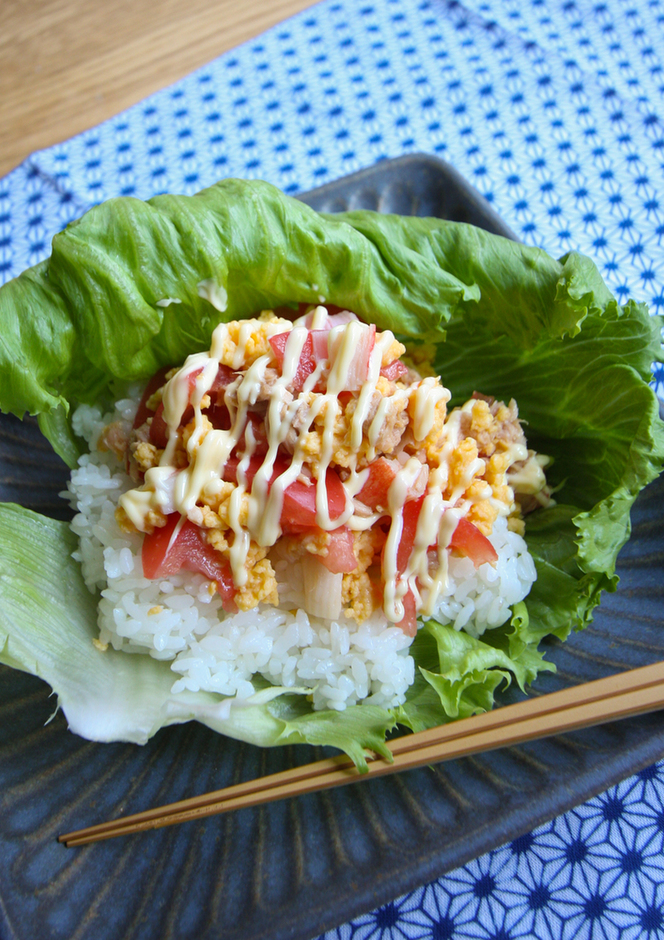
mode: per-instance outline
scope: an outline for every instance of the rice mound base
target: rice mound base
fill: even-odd
[[[134,485],[112,453],[96,450],[101,431],[113,421],[133,421],[140,392],[135,395],[118,401],[113,414],[103,414],[98,407],[82,405],[74,413],[73,428],[91,447],[72,473],[67,495],[76,514],[71,526],[81,542],[75,557],[81,564],[85,582],[92,592],[101,591],[98,619],[100,634],[94,644],[169,661],[174,675],[173,693],[201,690],[245,699],[255,691],[252,679],[258,673],[274,685],[311,689],[313,708],[342,710],[361,701],[391,709],[403,703],[414,678],[414,659],[408,654],[412,639],[377,610],[361,624],[347,619],[329,622],[292,606],[299,587],[288,582],[291,570],[285,560],[274,562],[280,602],[278,607],[260,603],[256,609],[230,614],[224,612],[221,599],[203,575],[185,570],[159,581],[144,578],[141,557],[142,536],[121,531],[114,517],[119,498]],[[450,556],[447,581],[432,618],[476,636],[509,620],[513,605],[527,596],[537,574],[523,537],[509,530],[506,518],[497,518],[489,538],[499,558],[495,566],[485,562],[476,569],[470,558]]]

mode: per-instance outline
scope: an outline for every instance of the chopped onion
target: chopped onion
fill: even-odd
[[[342,606],[342,587],[343,573],[330,573],[315,555],[306,552],[302,559],[303,585],[305,608],[309,615],[331,620],[340,618]]]

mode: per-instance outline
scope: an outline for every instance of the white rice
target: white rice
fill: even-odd
[[[414,662],[407,649],[413,641],[378,612],[359,626],[352,619],[329,623],[299,611],[260,604],[257,609],[226,616],[218,594],[210,592],[208,579],[187,570],[160,582],[143,578],[141,556],[142,536],[122,533],[113,517],[120,495],[133,485],[112,454],[97,452],[96,442],[105,424],[118,420],[133,421],[137,400],[128,398],[117,403],[115,413],[103,415],[98,407],[80,406],[73,416],[74,431],[90,443],[91,453],[82,457],[69,482],[68,497],[77,513],[71,525],[80,540],[80,550],[73,556],[81,562],[84,578],[91,591],[101,591],[98,620],[101,642],[129,653],[147,653],[157,659],[170,661],[175,677],[172,693],[204,690],[227,696],[247,697],[255,691],[251,678],[258,673],[275,685],[311,689],[314,709],[343,709],[360,701],[393,708],[404,702],[407,690],[414,680]],[[508,531],[505,519],[497,520],[491,540],[500,558],[496,566],[485,564],[476,569],[468,558],[450,558],[448,582],[433,618],[475,636],[508,620],[512,605],[526,597],[537,574],[523,538]],[[276,563],[275,568],[285,608],[292,588],[284,583],[289,565]]]

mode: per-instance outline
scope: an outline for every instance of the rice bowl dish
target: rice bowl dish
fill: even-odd
[[[167,434],[150,428],[159,420],[155,409],[137,429],[137,410],[148,411],[136,398],[117,401],[114,413],[102,416],[98,408],[83,405],[73,415],[73,427],[92,449],[73,473],[68,493],[77,512],[72,528],[82,542],[76,556],[90,591],[100,591],[98,645],[168,660],[177,678],[171,692],[204,691],[247,698],[256,691],[251,681],[256,672],[275,685],[310,689],[314,709],[342,710],[361,701],[391,709],[403,704],[415,677],[415,664],[408,651],[417,628],[413,617],[419,613],[476,637],[506,622],[536,580],[536,570],[522,535],[524,524],[515,496],[531,506],[551,504],[542,469],[549,461],[527,450],[514,403],[508,408],[479,397],[447,415],[448,393],[436,378],[424,381],[398,358],[405,348],[390,333],[371,336],[371,342],[394,350],[381,369],[396,381],[377,374],[370,392],[381,397],[372,414],[388,402],[381,427],[374,427],[374,446],[368,446],[372,418],[365,416],[356,454],[341,445],[349,429],[336,430],[338,451],[327,463],[327,474],[342,470],[342,486],[355,495],[352,514],[327,534],[309,517],[307,526],[289,524],[282,507],[282,530],[265,553],[251,537],[252,564],[243,556],[251,592],[235,590],[230,611],[210,574],[181,568],[161,578],[145,577],[142,549],[155,529],[139,512],[137,522],[150,532],[146,537],[128,518],[125,509],[150,489],[145,482],[135,490],[137,479],[170,459],[149,438],[167,446]],[[368,573],[386,547],[389,491],[405,475],[409,459],[426,476],[443,467],[448,499],[428,488],[430,513],[438,501],[444,505],[428,551],[450,536],[461,519],[478,519],[495,554],[488,560],[469,557],[468,546],[442,546],[445,561],[429,558],[426,566],[440,579],[435,598],[424,601],[425,586],[410,574],[419,601],[407,622],[402,609],[388,618],[379,594],[386,571]],[[209,508],[220,501],[205,497],[220,490],[226,466],[217,464],[189,511],[189,520],[206,518],[201,531],[214,548],[210,554],[219,564],[233,556],[217,547],[240,537]],[[267,369],[277,364],[264,335],[289,336],[293,324],[267,312],[259,319],[223,326],[225,337],[244,331],[244,342],[266,351]],[[320,305],[297,321],[308,338],[336,330],[340,344],[350,322],[365,327],[348,311],[332,316]],[[321,445],[309,417],[288,449],[280,445],[280,458],[291,457],[304,440],[309,458],[302,465],[310,482],[318,469]],[[269,403],[255,403],[236,438],[244,434],[248,423],[258,436],[268,437]],[[291,411],[318,404],[315,392],[294,389],[293,377],[281,389]],[[218,368],[235,364],[236,397],[257,357],[239,358],[233,345]],[[351,539],[355,553],[330,565],[330,537]],[[329,395],[324,404],[336,403],[338,422],[359,400],[369,376],[361,375],[355,395],[347,391],[345,413]],[[203,410],[197,409],[198,438],[189,458],[178,458],[193,461],[212,425]],[[334,367],[334,357],[319,360],[319,398]],[[426,479],[404,500],[403,513],[428,490]],[[479,458],[476,439],[461,433],[461,418],[493,457]],[[415,416],[426,408],[431,401],[429,422],[414,435]],[[386,434],[390,404],[404,418]],[[453,493],[449,471],[468,477]],[[172,375],[168,384],[187,380],[191,366]],[[153,406],[168,394],[166,384],[152,392]],[[399,579],[404,597],[411,593],[405,569]],[[275,439],[286,441],[289,429],[280,422]],[[226,481],[224,508],[230,504],[234,484]],[[476,540],[482,540],[480,530],[467,521]],[[302,325],[315,316],[317,330]],[[168,517],[161,513],[156,525],[166,526]],[[491,441],[491,428],[504,440]],[[493,487],[483,479],[491,469]],[[134,481],[127,471],[132,457]],[[288,422],[286,406],[279,416]],[[504,417],[495,421],[490,409]],[[256,516],[264,518],[264,502]]]
[[[265,746],[307,742],[341,747],[362,770],[368,750],[389,757],[384,735],[397,724],[415,731],[492,708],[496,690],[514,681],[524,690],[548,664],[542,641],[586,626],[603,590],[616,589],[615,558],[630,534],[630,505],[664,462],[664,435],[649,377],[652,362],[663,360],[659,323],[641,303],[617,304],[590,260],[574,253],[560,259],[459,223],[354,212],[323,217],[264,183],[226,180],[194,197],[121,198],[96,207],[54,239],[51,258],[0,288],[0,408],[39,415],[40,428],[73,472],[67,495],[76,513],[72,528],[12,504],[0,505],[0,661],[43,677],[53,687],[72,731],[92,740],[145,742],[162,726],[197,719],[221,733]]]

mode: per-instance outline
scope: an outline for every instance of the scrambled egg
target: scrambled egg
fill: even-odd
[[[263,559],[249,569],[247,583],[239,589],[234,598],[235,602],[240,610],[251,610],[262,602],[278,607],[279,601],[277,587],[277,581],[271,563],[268,559]]]
[[[343,575],[342,584],[342,600],[345,616],[360,623],[367,619],[381,604],[381,594],[379,584],[368,575],[368,570],[380,557],[380,553],[385,542],[386,534],[382,529],[375,527],[370,529],[354,533],[353,549],[358,565],[355,571]]]
[[[283,332],[291,329],[292,325],[290,321],[277,317],[272,311],[264,310],[256,321],[232,321],[229,325],[229,331],[221,353],[220,360],[222,364],[234,369],[246,369],[261,356],[270,355],[272,351],[268,338],[275,333],[274,325],[281,327]],[[236,353],[240,338],[240,330],[246,330],[249,323],[253,324],[250,335],[245,337],[243,362],[238,365],[235,360]]]
[[[353,417],[356,411],[358,402],[357,398],[350,398],[335,416],[332,433],[332,464],[348,469],[355,464],[359,468],[366,467],[370,461],[381,455],[392,456],[399,445],[408,424],[408,399],[395,397],[395,390],[405,388],[404,384],[391,382],[381,376],[376,386],[378,393],[364,422],[362,440],[357,448],[353,447],[351,439]],[[326,424],[327,406],[314,417],[312,429],[301,435],[299,445],[314,473],[318,473]],[[369,438],[369,429],[381,399],[388,399],[388,405],[378,437],[373,445]],[[313,404],[317,393],[300,396],[307,409]]]
[[[521,492],[538,493],[545,483],[542,468],[547,462],[528,451],[528,461],[523,463],[524,439],[515,403],[498,403],[480,396],[465,405],[459,413],[448,413],[445,398],[436,402],[431,426],[422,441],[415,438],[416,402],[409,394],[414,375],[410,371],[407,378],[390,380],[381,375],[363,424],[359,449],[351,441],[353,416],[358,406],[358,395],[346,392],[318,412],[308,428],[293,425],[297,432],[293,446],[304,456],[307,471],[317,478],[325,443],[333,442],[331,465],[341,468],[342,480],[353,466],[360,471],[378,457],[416,457],[430,470],[444,465],[447,472],[443,498],[466,504],[467,518],[485,535],[489,536],[498,515],[507,516],[510,529],[523,532],[523,521],[508,474],[512,467],[514,480],[526,479]],[[342,575],[342,604],[345,617],[362,622],[381,606],[380,561],[387,529],[378,522],[368,529],[353,533],[353,551],[358,564],[355,570]],[[261,356],[273,355],[269,340],[278,326],[290,331],[292,324],[275,316],[272,311],[263,311],[258,320],[230,322],[220,353],[220,363],[236,370],[245,370]],[[216,479],[204,487],[200,500],[188,517],[205,530],[207,542],[225,559],[230,559],[235,535],[231,527],[231,500],[237,484]],[[279,605],[276,575],[268,551],[252,540],[245,564],[246,581],[239,586],[234,600],[240,610],[250,610],[260,602]],[[205,415],[180,428],[173,466],[185,468],[213,426]],[[331,536],[319,529],[302,536],[284,536],[279,540],[295,563],[305,552],[326,558]],[[135,440],[128,446],[141,474],[158,465],[163,452],[147,440]],[[406,348],[395,339],[383,352],[382,366],[388,366],[403,355]],[[245,492],[240,497],[239,523],[246,528],[251,498]],[[300,393],[303,423],[319,393]],[[147,515],[147,532],[165,524],[166,517],[157,510]],[[137,531],[121,507],[115,515],[124,531]],[[163,398],[161,388],[149,398],[148,407],[155,410]],[[326,427],[328,407],[340,406],[330,429]],[[451,420],[459,422],[456,436],[447,435]],[[371,427],[380,407],[382,423],[378,429]],[[238,346],[244,350],[243,362],[237,363]],[[113,432],[105,436],[107,446],[113,446]],[[211,405],[207,394],[201,403],[203,410]],[[416,364],[421,368],[425,361],[420,354]],[[518,463],[520,475],[513,469]]]

